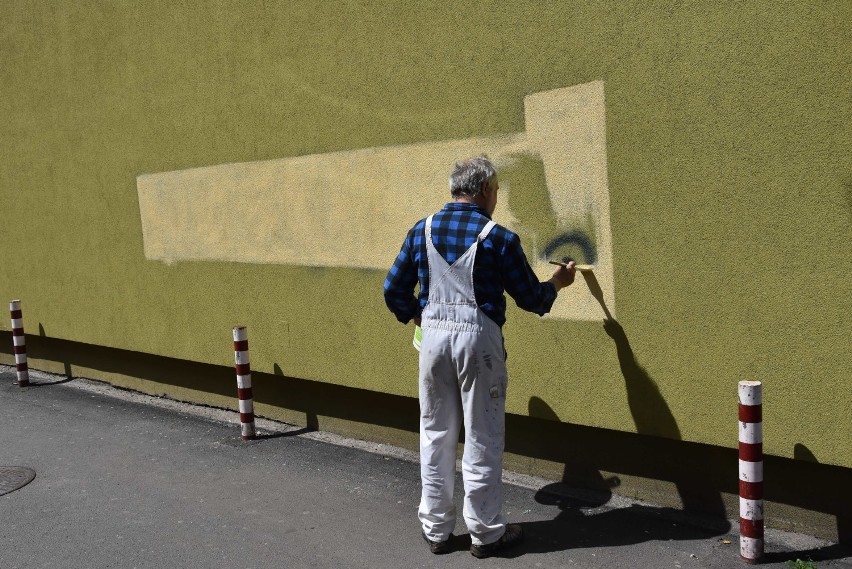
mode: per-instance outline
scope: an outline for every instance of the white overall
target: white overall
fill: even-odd
[[[479,309],[474,296],[473,270],[477,247],[496,224],[492,221],[487,224],[471,247],[451,266],[438,253],[432,242],[431,215],[426,222],[426,239],[430,280],[428,301],[421,316],[422,340],[419,364],[420,435],[422,496],[418,514],[425,534],[431,541],[447,540],[456,523],[456,512],[453,502],[457,445],[462,417],[464,422],[465,438],[462,466],[465,494],[463,515],[474,545],[488,544],[498,540],[505,531],[506,522],[502,513],[502,487],[501,482],[505,427],[505,401],[507,377],[503,339],[500,327]]]

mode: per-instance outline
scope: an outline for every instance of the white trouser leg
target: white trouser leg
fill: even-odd
[[[464,362],[464,367],[459,372],[465,429],[465,444],[462,465],[465,490],[464,517],[474,545],[488,544],[498,540],[505,531],[506,521],[502,513],[502,464],[505,434],[505,401],[507,382],[507,374],[501,333],[497,332],[474,337],[470,346],[464,346],[464,357],[458,357],[459,363]]]
[[[434,541],[445,541],[456,526],[456,511],[453,501],[457,447],[461,422],[461,404],[455,370],[452,365],[447,332],[424,329],[420,355],[419,391],[420,409],[420,452],[422,492],[418,515],[424,532],[428,538]]]

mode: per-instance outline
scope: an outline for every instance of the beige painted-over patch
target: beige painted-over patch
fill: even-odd
[[[486,153],[500,170],[501,189],[495,220],[521,234],[532,266],[543,280],[553,271],[543,253],[575,258],[582,263],[592,263],[600,290],[595,293],[614,315],[614,288],[606,157],[604,83],[594,82],[532,94],[524,98],[525,132],[515,134],[353,150],[264,161],[219,165],[138,176],[137,184],[146,259],[171,263],[182,261],[224,261],[388,270],[407,231],[415,221],[440,208],[449,198],[447,178],[455,160]],[[562,319],[597,320],[605,314],[600,302],[590,291],[586,279],[579,279],[561,294],[549,316]],[[525,175],[526,186],[511,172],[541,170],[544,176]]]

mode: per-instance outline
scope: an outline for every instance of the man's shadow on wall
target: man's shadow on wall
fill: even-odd
[[[628,405],[638,434],[678,441],[682,440],[681,433],[674,416],[654,380],[637,360],[624,329],[618,321],[613,317],[605,303],[603,292],[592,271],[583,271],[582,274],[591,293],[600,304],[606,316],[603,325],[605,332],[614,342],[620,369],[625,382]],[[726,520],[726,509],[720,493],[711,480],[701,480],[701,468],[696,468],[690,475],[690,479],[685,481],[677,477],[674,481],[685,511],[705,513]],[[679,457],[669,457],[675,462]]]
[[[523,523],[530,540],[516,554],[558,551],[570,548],[627,545],[653,540],[671,540],[704,539],[726,533],[731,529],[721,495],[711,482],[692,479],[687,483],[678,479],[673,480],[683,505],[683,510],[634,504],[623,508],[602,507],[612,498],[612,488],[621,484],[617,477],[605,479],[597,465],[579,462],[565,464],[561,481],[544,487],[534,496],[537,502],[558,507],[560,511],[552,521]],[[583,275],[592,294],[602,306],[605,315],[604,330],[613,341],[621,372],[624,378],[628,404],[638,434],[675,440],[682,440],[679,427],[656,383],[638,362],[623,327],[614,318],[605,303],[602,290],[593,273],[584,271]],[[529,403],[529,415],[559,422],[559,418],[546,402],[534,396]],[[699,526],[687,513],[707,516]],[[671,461],[677,461],[678,457],[670,456]],[[671,520],[679,520],[686,523],[675,523]]]

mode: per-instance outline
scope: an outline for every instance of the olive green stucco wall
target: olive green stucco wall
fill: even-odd
[[[22,298],[27,333],[213,364],[231,364],[230,330],[235,323],[248,325],[253,370],[416,397],[416,355],[410,344],[412,330],[395,322],[382,300],[383,269],[310,262],[320,253],[307,247],[304,263],[263,259],[243,263],[216,258],[164,261],[145,254],[146,176],[204,167],[311,156],[320,165],[364,149],[404,149],[397,170],[444,141],[492,140],[527,131],[525,96],[592,84],[604,111],[595,124],[601,143],[591,157],[605,174],[591,206],[601,216],[590,222],[609,267],[600,280],[620,327],[569,314],[544,320],[511,307],[505,331],[511,379],[508,408],[513,413],[727,447],[736,446],[736,383],[744,378],[764,381],[765,452],[786,458],[803,445],[821,463],[852,467],[851,319],[852,135],[849,2],[755,2],[723,8],[712,2],[491,2],[462,7],[450,2],[74,2],[0,2],[0,190],[3,216],[0,299]],[[376,200],[377,215],[347,216],[346,204],[355,189],[375,200],[376,189],[358,179],[408,179],[393,169],[339,182],[332,173],[313,177],[305,188],[284,188],[312,207],[311,227],[374,224],[398,209],[413,224],[409,186]],[[559,191],[540,174],[540,161],[520,159],[504,170],[510,210],[524,239],[555,214],[540,190]],[[276,211],[244,204],[238,210],[255,228],[277,217]],[[444,200],[449,162],[435,173],[435,204]],[[201,215],[215,226],[230,210],[201,203]]]

